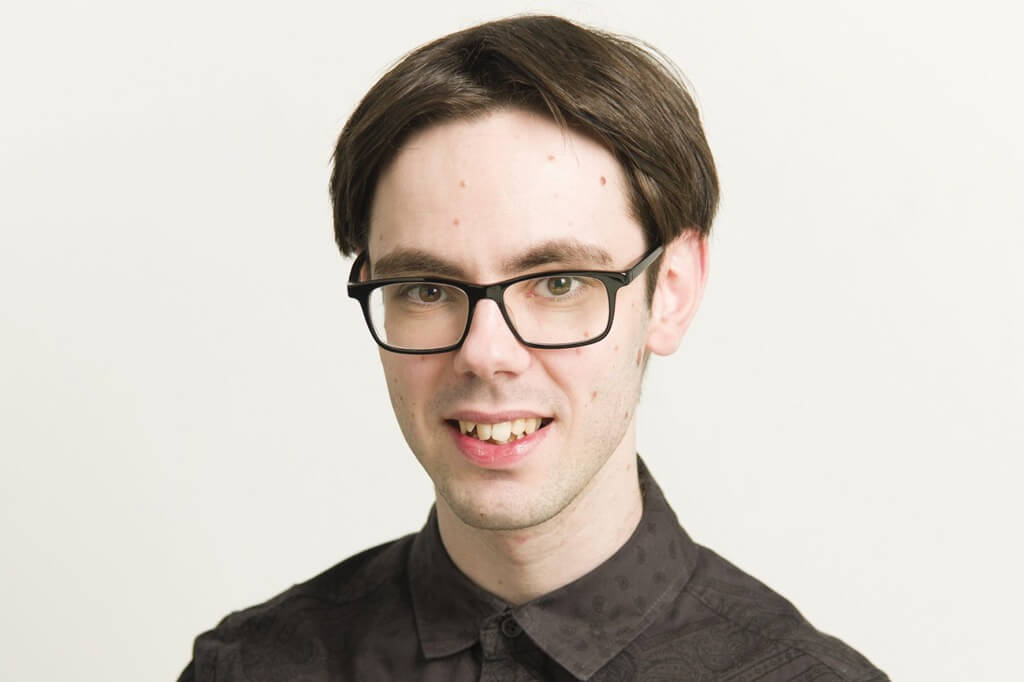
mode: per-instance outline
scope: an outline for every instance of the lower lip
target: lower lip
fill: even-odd
[[[449,423],[456,445],[463,456],[473,464],[481,468],[497,470],[512,468],[528,457],[546,436],[548,431],[547,426],[540,428],[532,434],[503,444],[496,444],[482,441],[474,437],[466,435],[460,432],[458,427]]]

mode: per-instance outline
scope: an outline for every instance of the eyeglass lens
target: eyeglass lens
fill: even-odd
[[[600,336],[607,327],[610,309],[608,291],[600,279],[585,276],[550,275],[517,282],[506,289],[503,300],[506,311],[516,331],[525,343],[551,345],[579,343]],[[447,347],[458,343],[465,329],[469,311],[469,301],[465,292],[457,287],[441,283],[418,282],[387,284],[374,290],[369,299],[370,320],[378,337],[385,344],[399,349],[424,350]]]

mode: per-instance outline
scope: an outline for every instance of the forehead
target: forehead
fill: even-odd
[[[497,275],[515,255],[556,239],[602,248],[624,263],[633,260],[643,249],[642,231],[630,212],[621,165],[602,145],[580,134],[562,128],[546,117],[515,108],[433,126],[413,136],[401,149],[378,181],[371,212],[369,247],[372,262],[398,249],[415,249],[441,256],[476,276]]]

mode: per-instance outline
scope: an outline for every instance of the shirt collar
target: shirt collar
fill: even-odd
[[[658,617],[662,606],[675,598],[689,579],[696,564],[697,548],[682,528],[643,461],[638,459],[638,470],[643,498],[643,515],[637,527],[625,544],[605,562],[576,581],[511,610],[513,616],[540,649],[579,679],[587,679],[617,655]],[[504,601],[476,586],[454,566],[441,542],[434,509],[425,527],[415,540],[410,554],[409,573],[414,613],[424,655],[429,659],[453,654],[477,643],[482,621],[510,608]]]
[[[452,655],[475,644],[479,638],[479,626],[484,619],[508,608],[504,601],[474,584],[454,565],[442,543],[437,522],[436,508],[432,508],[425,526],[415,538],[409,556],[408,572],[414,616],[423,653],[429,659]]]

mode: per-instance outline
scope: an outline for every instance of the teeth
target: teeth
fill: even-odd
[[[460,433],[468,435],[472,435],[481,440],[490,440],[500,443],[505,443],[534,433],[541,425],[541,418],[532,417],[530,418],[518,418],[514,420],[492,424],[485,424],[462,420],[458,420]]]
[[[491,426],[491,438],[496,441],[501,442],[507,442],[512,432],[512,424],[506,421]]]

